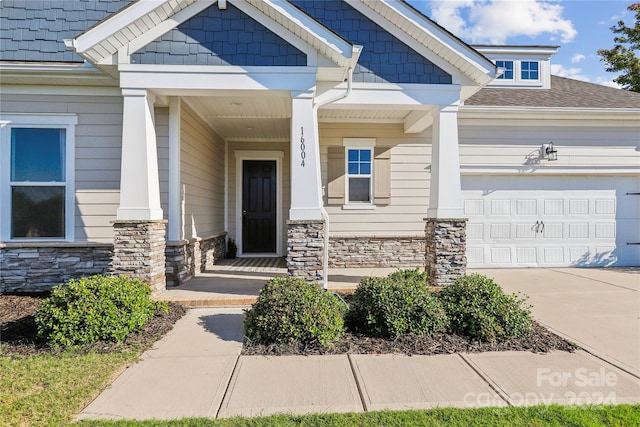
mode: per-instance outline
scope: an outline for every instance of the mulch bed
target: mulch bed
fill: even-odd
[[[43,295],[6,295],[0,295],[0,355],[15,355],[58,354],[64,352],[64,349],[50,347],[36,339],[37,328],[34,319],[35,313],[42,303]],[[140,332],[133,333],[124,341],[119,343],[111,342],[100,342],[75,349],[81,352],[95,352],[104,353],[134,349],[148,349],[152,344],[171,330],[176,321],[186,313],[186,309],[179,304],[169,303],[169,314],[157,313]]]
[[[393,353],[411,355],[428,355],[496,351],[529,351],[537,353],[544,353],[554,350],[573,352],[577,347],[534,322],[534,327],[532,332],[522,337],[490,343],[479,341],[469,337],[445,333],[437,333],[427,337],[411,334],[402,335],[395,339],[374,338],[358,334],[347,332],[339,341],[329,348],[325,348],[315,345],[289,344],[264,346],[260,345],[243,347],[242,354],[249,355],[311,355],[334,354],[388,354]]]
[[[573,351],[577,348],[562,338],[552,333],[539,324],[534,323],[534,330],[523,337],[491,343],[482,342],[468,337],[452,334],[440,333],[427,337],[410,334],[403,335],[395,339],[373,338],[359,334],[345,333],[341,340],[329,348],[323,348],[319,346],[298,344],[261,346],[244,346],[242,353],[246,355],[310,355],[333,354],[387,354],[392,353],[412,355],[429,355],[465,352],[507,351],[511,350],[544,353],[552,350]],[[36,329],[34,314],[42,302],[42,295],[0,295],[0,354],[5,355],[17,354],[22,355],[49,354],[59,354],[65,350],[50,347],[36,340]],[[157,313],[142,331],[131,335],[122,343],[101,342],[83,347],[77,350],[87,352],[91,351],[104,353],[132,349],[147,349],[157,340],[171,330],[175,322],[185,314],[186,309],[178,304],[170,303],[169,314]]]

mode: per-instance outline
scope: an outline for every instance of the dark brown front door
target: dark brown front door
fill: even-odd
[[[276,165],[275,161],[244,160],[243,165],[243,212],[242,249],[244,253],[276,253]]]

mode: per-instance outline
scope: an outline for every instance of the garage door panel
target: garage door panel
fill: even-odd
[[[564,215],[564,200],[560,199],[545,199],[544,202],[544,215]]]
[[[589,239],[589,222],[573,222],[569,224],[569,239]]]
[[[516,214],[522,216],[530,215],[535,216],[537,215],[537,199],[518,199],[516,202]]]
[[[589,215],[589,199],[569,199],[569,215],[575,216],[578,215]]]
[[[564,224],[556,222],[549,222],[543,221],[543,228],[542,235],[544,239],[562,239],[563,237]]]
[[[522,264],[537,264],[537,249],[534,247],[516,247],[516,253],[517,263]]]
[[[640,180],[634,177],[562,176],[481,176],[463,177],[463,187],[465,214],[469,219],[468,228],[467,256],[470,267],[567,266],[583,266],[640,265],[640,246],[627,243],[640,243],[640,195],[631,195],[626,193],[640,192]]]

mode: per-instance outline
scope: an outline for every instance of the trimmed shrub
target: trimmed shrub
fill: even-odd
[[[51,346],[64,346],[92,344],[98,341],[123,341],[131,332],[138,331],[153,317],[156,308],[168,311],[167,302],[157,303],[150,299],[151,289],[144,282],[123,277],[96,275],[79,279],[74,279],[65,284],[54,288],[50,297],[46,299],[36,313],[35,318],[38,330],[38,338],[46,340]]]
[[[530,305],[526,304],[526,296],[505,294],[501,287],[491,279],[479,274],[473,274],[457,279],[454,284],[443,288],[438,295],[441,300],[450,320],[450,327],[454,332],[487,341],[491,341],[520,336],[532,330],[532,323],[530,311]]]
[[[385,278],[367,277],[362,279],[353,296],[351,308],[347,316],[347,324],[352,331],[378,337],[396,337],[405,333],[414,333],[420,335],[427,335],[444,330],[448,323],[446,314],[440,302],[426,285],[419,274],[396,272]]]
[[[339,298],[328,292],[318,285],[296,277],[272,278],[260,291],[258,299],[249,310],[245,310],[246,316],[244,321],[245,333],[248,344],[259,344],[263,345],[300,343],[326,346],[339,339],[344,331],[344,325],[343,316],[347,308]]]
[[[427,273],[417,268],[415,269],[401,269],[391,273],[387,277],[391,280],[397,282],[403,282],[405,283],[410,282],[427,286]]]

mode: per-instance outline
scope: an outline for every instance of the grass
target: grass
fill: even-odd
[[[107,386],[123,368],[137,359],[141,352],[130,351],[104,354],[82,354],[70,352],[59,355],[13,356],[0,356],[0,426],[35,426],[66,425],[72,423],[74,416]],[[224,427],[247,426],[471,426],[623,426],[640,425],[640,405],[572,407],[552,406],[467,409],[443,408],[428,410],[397,411],[339,414],[320,414],[301,416],[283,415],[255,418],[211,419],[198,418],[169,421],[83,421],[78,426],[219,426]]]
[[[35,426],[64,425],[70,423],[75,415],[104,389],[125,366],[136,360],[140,353],[131,351],[119,353],[99,354],[94,353],[84,354],[69,352],[59,355],[13,356],[0,355],[0,426]]]
[[[320,426],[324,427],[375,426],[391,427],[396,426],[436,426],[449,427],[526,426],[530,427],[547,426],[565,427],[570,426],[627,426],[640,425],[640,405],[620,405],[619,406],[581,407],[543,406],[520,408],[493,408],[471,409],[442,408],[429,410],[395,411],[387,411],[363,413],[335,414],[322,414],[301,416],[281,415],[257,418],[209,419],[185,419],[173,421],[100,421],[82,422],[79,426],[104,427],[142,426],[155,427],[185,426],[202,427],[207,426],[230,427],[248,426],[252,427],[269,426]]]

